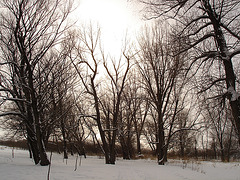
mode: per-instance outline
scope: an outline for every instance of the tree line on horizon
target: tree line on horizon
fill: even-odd
[[[239,31],[240,15],[238,10],[240,4],[237,0],[229,1],[194,0],[152,1],[141,1],[144,5],[146,19],[155,19],[155,23],[146,28],[139,34],[136,42],[123,44],[121,56],[113,57],[105,52],[101,45],[101,29],[93,25],[77,27],[73,24],[66,23],[74,5],[73,0],[15,0],[3,0],[0,4],[1,9],[0,34],[1,54],[0,59],[1,127],[8,131],[11,135],[24,137],[27,141],[29,150],[35,163],[43,166],[51,164],[45,151],[50,141],[62,142],[64,158],[68,158],[68,148],[70,143],[79,154],[84,154],[84,144],[91,142],[99,148],[104,155],[106,164],[115,164],[116,158],[116,146],[121,147],[121,152],[124,159],[132,159],[135,152],[141,155],[143,142],[148,146],[156,157],[158,165],[164,165],[169,151],[178,152],[180,157],[185,157],[189,151],[196,151],[200,148],[204,150],[212,149],[216,157],[218,153],[222,161],[229,160],[231,155],[239,153],[240,137],[240,121],[239,68],[240,40]]]

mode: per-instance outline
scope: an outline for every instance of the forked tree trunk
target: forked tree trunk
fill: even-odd
[[[46,166],[50,164],[50,161],[49,161],[47,156],[45,147],[41,133],[41,130],[39,125],[40,124],[36,125],[36,132],[38,145],[39,149],[40,161],[40,165],[42,166]]]
[[[37,143],[37,140],[32,131],[32,130],[27,127],[28,140],[29,148],[30,156],[32,156],[35,164],[38,164],[40,161],[39,151]]]
[[[31,102],[33,117],[33,121],[35,125],[36,136],[39,150],[40,160],[40,165],[42,166],[46,166],[50,164],[50,162],[48,159],[46,152],[44,141],[42,133],[40,115],[39,117],[38,105],[38,101],[35,92],[33,80],[33,72],[30,66],[28,65],[27,64],[28,76],[28,82],[30,90],[31,98]]]

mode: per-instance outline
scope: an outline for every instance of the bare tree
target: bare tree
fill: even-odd
[[[203,108],[202,114],[205,119],[207,125],[207,129],[211,134],[213,138],[213,142],[212,142],[214,146],[215,156],[217,156],[217,153],[220,152],[220,156],[222,161],[229,161],[230,157],[230,153],[231,149],[233,149],[234,145],[233,142],[235,138],[234,137],[234,133],[233,118],[231,114],[230,108],[225,99],[219,98],[217,99],[207,98],[213,96],[208,94],[204,94],[204,98],[201,104]],[[222,94],[223,92],[220,92],[216,94]],[[217,90],[222,91],[222,89]]]
[[[174,98],[174,91],[176,91],[177,86],[176,82],[183,69],[184,63],[184,57],[179,55],[174,57],[172,54],[175,50],[174,43],[170,43],[170,39],[168,33],[164,31],[156,24],[152,29],[146,29],[146,31],[142,38],[139,42],[140,50],[139,56],[137,61],[139,70],[143,78],[143,87],[148,95],[152,113],[153,122],[155,126],[155,142],[153,142],[156,146],[156,151],[158,158],[158,164],[163,165],[166,160],[167,154],[167,150],[168,140],[165,139],[166,135],[165,127],[168,127],[171,132],[173,123],[178,107],[179,98]]]
[[[111,99],[110,103],[112,107],[111,116],[107,116],[108,118],[107,122],[108,122],[106,131],[107,131],[110,136],[111,133],[110,139],[108,139],[109,143],[110,155],[110,163],[113,164],[115,163],[116,157],[115,147],[117,135],[118,132],[120,135],[120,140],[121,138],[123,133],[119,127],[120,117],[121,119],[120,112],[120,106],[122,102],[123,97],[123,91],[125,87],[126,80],[130,67],[130,58],[125,55],[124,56],[125,61],[126,59],[126,64],[121,62],[123,61],[120,57],[119,61],[114,62],[114,59],[112,62],[113,71],[111,74],[111,71],[107,64],[107,59],[104,58],[104,64],[103,64],[106,70],[111,83]]]
[[[71,49],[75,49],[75,54],[77,55],[73,55],[74,51],[70,54],[70,58],[78,74],[78,75],[82,82],[84,87],[87,94],[89,94],[90,98],[93,98],[94,105],[94,109],[93,114],[87,115],[85,116],[92,117],[96,123],[98,130],[99,131],[102,142],[102,148],[104,155],[105,153],[105,158],[106,164],[110,163],[109,151],[107,141],[105,135],[103,126],[101,120],[100,106],[99,99],[98,90],[97,92],[96,78],[98,71],[99,65],[99,61],[96,57],[95,51],[96,53],[96,49],[99,42],[100,30],[99,30],[94,34],[92,25],[89,30],[89,31],[84,30],[86,31],[80,33],[79,37],[76,37],[72,34],[70,40],[72,40],[69,47]],[[79,64],[83,66],[87,69],[87,71],[81,72],[80,68],[84,68],[77,65]],[[79,38],[80,42],[80,44],[76,44],[79,42],[75,42],[77,38]]]
[[[137,151],[138,155],[141,155],[141,134],[142,136],[145,121],[148,114],[149,106],[148,100],[145,96],[145,92],[143,88],[141,86],[141,81],[142,77],[141,76],[136,69],[132,68],[130,72],[129,71],[128,81],[126,82],[126,86],[124,90],[123,97],[123,111],[122,122],[125,129],[123,132],[123,137],[127,143],[125,144],[127,144],[125,152],[126,153],[128,158],[132,158],[133,154],[133,142],[136,141],[137,147]]]
[[[38,81],[37,68],[41,64],[44,57],[51,47],[57,43],[65,28],[62,28],[71,8],[70,0],[67,7],[60,9],[61,1],[52,1],[48,0],[40,1],[29,1],[25,0],[9,1],[5,0],[1,2],[1,7],[4,9],[1,14],[1,39],[1,55],[2,53],[1,64],[2,67],[1,78],[5,80],[1,82],[1,89],[5,94],[4,100],[14,102],[18,110],[17,112],[6,112],[1,114],[1,116],[8,115],[16,115],[22,118],[27,130],[28,139],[34,159],[36,164],[47,165],[50,163],[47,157],[43,141],[42,127],[41,126],[42,121],[39,109],[39,96],[37,88],[41,85]]]
[[[239,46],[239,26],[240,18],[239,13],[240,3],[238,0],[228,1],[220,0],[216,1],[212,0],[187,0],[181,1],[177,0],[169,1],[143,1],[147,5],[147,9],[150,14],[146,15],[150,18],[158,18],[162,17],[173,20],[179,24],[178,30],[181,35],[189,39],[187,46],[183,48],[180,52],[183,52],[191,50],[195,54],[192,59],[192,62],[188,68],[195,70],[202,68],[211,72],[215,72],[216,66],[211,65],[218,63],[221,70],[224,73],[222,77],[213,75],[209,78],[205,76],[208,80],[207,84],[204,84],[200,90],[201,92],[211,90],[216,84],[225,83],[225,92],[222,96],[227,98],[230,104],[234,121],[238,134],[240,144],[240,101],[238,89],[239,79],[236,75],[238,64],[234,62],[238,57],[240,53]]]
[[[77,42],[73,42],[75,54],[70,57],[74,66],[85,89],[86,93],[94,104],[93,110],[88,112],[92,113],[84,116],[90,117],[96,122],[97,128],[101,138],[102,144],[102,149],[105,156],[105,160],[107,164],[115,164],[116,156],[115,147],[118,129],[118,121],[120,110],[120,106],[122,98],[122,95],[125,83],[130,66],[130,58],[125,54],[123,58],[126,60],[126,64],[124,67],[121,61],[115,61],[112,58],[112,69],[108,67],[107,60],[104,54],[99,46],[100,34],[100,30],[94,31],[93,26],[91,26],[87,29],[82,30],[77,38]],[[102,93],[108,89],[103,87],[98,78],[101,78],[99,74],[101,65],[105,69],[107,80],[110,84],[110,99],[104,102],[102,97],[106,96]],[[82,72],[81,69],[86,69]]]

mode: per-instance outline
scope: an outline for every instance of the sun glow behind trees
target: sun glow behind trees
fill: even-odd
[[[141,8],[136,4],[132,1],[122,0],[83,0],[79,2],[79,6],[74,13],[74,17],[77,21],[78,26],[86,26],[91,23],[100,27],[101,31],[101,43],[103,47],[105,52],[106,52],[112,56],[119,56],[121,53],[121,51],[126,43],[126,41],[132,41],[136,37],[135,34],[139,31],[140,27],[144,24],[142,17],[139,12],[140,12]]]

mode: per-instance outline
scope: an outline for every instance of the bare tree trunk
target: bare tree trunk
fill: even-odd
[[[32,106],[33,118],[36,130],[36,136],[39,150],[40,160],[40,164],[41,166],[45,166],[50,164],[50,162],[48,159],[46,152],[45,145],[43,141],[43,137],[41,127],[40,117],[38,112],[37,103],[37,99],[35,93],[35,91],[33,83],[33,73],[30,66],[28,65],[27,64],[28,76],[28,80],[30,91],[32,104],[30,105]]]
[[[29,146],[30,156],[32,156],[35,163],[36,164],[38,164],[40,161],[39,152],[38,148],[37,141],[32,131],[33,130],[28,128],[30,127],[27,127],[28,141]]]
[[[239,146],[240,144],[240,98],[236,99],[238,100],[232,101],[230,99],[230,103],[232,111],[232,115],[233,115],[236,127],[236,131],[238,135]]]
[[[101,120],[99,119],[101,119],[99,106],[99,102],[97,94],[95,87],[94,78],[91,78],[91,87],[93,91],[93,95],[95,104],[96,118],[97,125],[100,135],[102,142],[105,158],[105,163],[107,164],[111,164],[109,148],[108,149],[108,144],[107,144],[104,131],[102,127]]]
[[[137,148],[137,152],[139,155],[142,154],[141,147],[140,137],[140,133],[138,131],[136,134]]]
[[[223,143],[223,141],[221,141],[220,144],[220,149],[221,157],[221,161],[224,162],[225,160],[225,153]]]
[[[180,132],[180,143],[179,141],[180,145],[180,157],[183,158],[184,158],[184,154],[185,156],[184,152],[185,148],[184,149],[183,139],[182,132]]]
[[[165,163],[166,154],[164,153],[166,152],[164,148],[165,148],[165,141],[164,134],[163,123],[161,117],[159,117],[158,122],[158,136],[157,149],[158,165],[164,165]]]
[[[119,137],[122,150],[123,159],[127,159],[130,160],[131,159],[130,148],[129,144],[126,142],[124,137],[122,136],[124,135],[120,135],[120,137]]]
[[[60,125],[63,138],[63,147],[64,159],[68,159],[67,146],[66,135],[66,131],[64,119],[66,117],[63,117],[63,108],[62,99],[59,100],[59,103],[60,117],[61,115],[60,120]],[[61,93],[59,92],[59,88],[58,86],[58,92],[60,96]]]
[[[109,164],[115,164],[116,158],[116,139],[117,133],[116,124],[117,126],[116,122],[113,122],[113,131],[112,140],[109,145],[110,149],[109,147],[110,151],[110,159]]]
[[[230,153],[232,152],[230,152],[232,144],[232,140],[233,130],[233,125],[231,128],[231,131],[229,135],[229,139],[227,145],[228,145],[227,148],[227,162],[230,162]]]
[[[196,159],[198,160],[198,156],[197,143],[197,139],[195,137],[194,146],[194,154]]]
[[[61,120],[61,127],[63,139],[63,147],[64,159],[68,159],[67,146],[66,136],[65,131],[65,126],[63,120]]]
[[[216,142],[214,138],[212,139],[213,143],[212,141],[212,146],[214,153],[214,157],[212,158],[217,159],[217,155]]]
[[[238,135],[239,143],[240,145],[240,98],[238,97],[234,97],[236,92],[236,76],[234,72],[233,65],[231,59],[232,58],[228,56],[229,52],[225,37],[223,31],[222,31],[220,22],[217,18],[217,17],[208,1],[207,0],[203,0],[203,5],[212,23],[214,30],[215,35],[215,39],[217,43],[217,48],[219,49],[222,61],[225,68],[226,81],[226,85],[228,90],[229,95],[228,97],[232,111],[232,113],[236,127]]]
[[[32,151],[30,143],[30,139],[28,135],[27,140],[27,144],[29,152],[29,156],[32,160],[33,157],[32,156]]]
[[[129,130],[130,126],[128,129],[127,136],[127,151],[129,159],[132,159],[133,155],[134,151],[133,153],[132,141],[132,137],[130,129]]]

